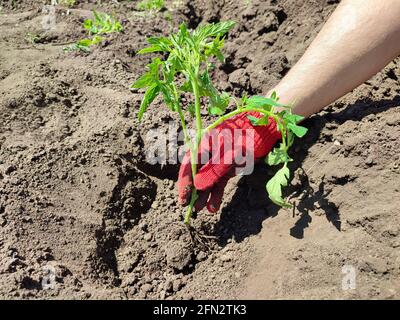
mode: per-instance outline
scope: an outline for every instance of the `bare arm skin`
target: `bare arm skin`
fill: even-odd
[[[307,117],[318,112],[323,108],[349,92],[370,78],[382,69],[391,61],[400,55],[400,0],[343,0],[334,12],[300,60],[296,64],[274,89],[283,103],[294,104],[294,113]]]

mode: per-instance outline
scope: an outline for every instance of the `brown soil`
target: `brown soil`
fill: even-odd
[[[287,194],[296,205],[293,211],[280,210],[269,202],[263,185],[271,172],[261,164],[252,176],[230,181],[220,215],[200,213],[190,232],[182,223],[182,210],[176,202],[176,184],[177,164],[164,167],[146,164],[144,136],[150,128],[164,128],[173,115],[161,104],[153,106],[139,126],[136,116],[142,93],[129,90],[129,86],[144,69],[149,57],[137,56],[136,52],[144,46],[146,36],[166,33],[171,27],[161,14],[144,19],[138,16],[132,1],[78,1],[73,9],[57,7],[57,29],[45,33],[41,27],[43,1],[1,1],[0,18],[0,298],[154,299],[227,298],[400,298],[400,141],[400,64],[396,60],[372,79],[347,96],[305,122],[310,131],[304,140],[298,142],[292,166],[295,176]],[[183,1],[173,10],[175,25],[184,20],[193,28],[200,22],[234,19],[238,23],[226,42],[227,62],[214,73],[218,87],[229,92],[264,93],[283,77],[304,51],[338,2],[329,0],[211,1]],[[85,37],[81,24],[93,8],[117,15],[124,25],[124,33],[109,36],[106,42],[88,55],[62,52],[65,44]],[[357,273],[356,290],[342,291],[343,265],[353,265]],[[54,266],[56,286],[48,291],[43,286],[44,268]],[[39,44],[27,41],[27,33],[39,35]]]

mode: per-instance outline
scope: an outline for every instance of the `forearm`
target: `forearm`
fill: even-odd
[[[343,0],[302,57],[278,85],[274,88],[283,103],[294,104],[294,112],[307,117],[319,111],[370,78],[400,54],[400,0]]]

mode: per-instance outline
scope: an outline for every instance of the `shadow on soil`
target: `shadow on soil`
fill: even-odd
[[[321,181],[317,187],[312,187],[308,177],[302,167],[304,159],[308,156],[310,147],[321,138],[321,132],[327,123],[334,123],[341,124],[348,120],[354,120],[359,121],[371,114],[375,115],[400,105],[400,96],[396,96],[393,100],[374,101],[367,99],[359,100],[354,104],[347,106],[336,104],[336,108],[328,107],[324,115],[316,115],[305,121],[304,125],[310,129],[303,141],[298,141],[302,146],[300,151],[293,155],[294,161],[290,164],[291,173],[300,168],[300,184],[288,187],[285,191],[286,196],[290,195],[291,198],[300,196],[300,202],[294,203],[293,212],[293,217],[299,217],[289,232],[294,237],[300,239],[304,237],[304,230],[310,225],[312,218],[310,214],[318,207],[323,210],[327,219],[337,230],[341,231],[341,224],[338,207],[328,199],[329,192],[325,181]],[[230,203],[222,209],[221,217],[215,229],[215,233],[221,245],[225,245],[229,239],[233,238],[239,242],[251,235],[258,234],[262,227],[262,223],[265,219],[274,217],[278,214],[279,208],[270,202],[265,190],[265,182],[274,174],[263,163],[257,165],[253,174],[242,178],[238,183],[238,187]]]

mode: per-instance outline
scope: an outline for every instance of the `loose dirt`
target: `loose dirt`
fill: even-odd
[[[201,211],[189,231],[182,223],[182,210],[177,203],[176,181],[178,165],[151,165],[145,161],[147,131],[156,128],[166,130],[174,115],[160,103],[154,104],[140,125],[136,118],[142,93],[128,88],[151,58],[135,54],[143,46],[147,36],[164,34],[184,20],[193,28],[200,23],[231,19],[238,23],[227,39],[225,53],[228,60],[215,71],[214,78],[219,88],[238,95],[244,92],[259,94],[265,93],[284,76],[305,50],[338,2],[330,0],[212,1],[166,2],[172,8],[173,24],[166,20],[163,12],[144,18],[135,10],[136,1],[80,1],[71,9],[60,6],[56,7],[56,29],[47,31],[43,29],[43,1],[1,1],[0,12],[0,298],[125,299],[255,298],[259,299],[322,298],[400,298],[400,112],[399,59],[393,62],[371,80],[304,123],[311,131],[297,146],[291,166],[295,174],[287,194],[295,205],[294,210],[282,210],[271,204],[265,193],[265,182],[272,171],[261,164],[251,176],[233,179],[228,185],[221,213],[213,215]],[[63,47],[85,36],[81,23],[90,16],[93,8],[116,15],[124,25],[125,32],[108,36],[107,41],[87,54],[63,52]],[[342,284],[348,270],[355,273],[355,289],[343,291]],[[32,43],[32,35],[38,36],[36,43]]]

